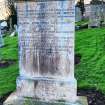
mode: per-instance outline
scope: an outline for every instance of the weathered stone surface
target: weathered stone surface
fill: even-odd
[[[102,5],[90,5],[90,9],[89,22],[89,27],[100,27],[101,23],[100,25],[101,21],[102,17],[101,18],[102,14]]]
[[[17,88],[16,92],[9,97],[5,103],[8,105],[9,101],[14,103],[13,104],[15,105],[17,103],[17,105],[27,105],[27,103],[23,104],[25,102],[18,99],[23,99],[24,101],[24,97],[31,97],[36,104],[35,99],[38,99],[40,105],[40,101],[50,102],[53,103],[62,100],[69,103],[74,103],[78,100],[77,93],[77,85],[76,81],[74,77],[74,42],[75,20],[75,1],[73,0],[43,0],[45,1],[29,2],[30,1],[24,2],[19,2],[17,3],[18,23],[19,45],[20,63],[20,76],[17,80]],[[33,105],[35,104],[31,101],[30,100],[29,105]],[[14,101],[16,97],[17,102]],[[74,104],[69,104],[72,105],[76,105]],[[45,104],[46,105],[46,103],[41,104]],[[22,104],[20,103],[23,102]],[[75,104],[78,105],[80,104]]]
[[[102,11],[102,26],[105,27],[105,4],[103,4],[102,7],[103,8]]]
[[[26,80],[22,78],[19,78],[17,82],[18,84],[17,88],[17,92],[18,96],[29,97],[36,97],[41,100],[46,101],[58,100],[63,99],[61,100],[69,101],[71,99],[73,102],[77,99],[76,94],[77,94],[76,87],[77,89],[76,83],[77,85],[76,80],[72,79],[74,80],[68,80],[68,81],[56,79],[54,80],[55,79],[41,78],[36,79],[38,80],[31,79],[33,80],[28,79],[30,80]],[[24,87],[29,87],[27,88]]]
[[[1,25],[0,28],[0,47],[3,47],[4,45],[3,37],[1,31]]]
[[[82,20],[82,16],[81,11],[79,7],[76,7],[75,10],[75,21],[78,22]]]
[[[74,75],[74,48],[74,24],[75,20],[74,9],[73,5],[69,5],[69,4],[73,4],[74,1],[70,0],[72,1],[60,1],[40,2],[34,2],[18,3],[17,8],[18,13],[19,29],[19,35],[20,55],[20,75],[30,78],[39,77],[45,77],[54,78],[65,79],[69,78]]]
[[[3,104],[6,105],[88,105],[87,98],[85,97],[78,97],[78,100],[74,102],[69,102],[64,100],[52,101],[41,101],[37,99],[33,98],[25,97],[20,97],[20,98],[16,96],[15,92],[14,94],[11,95],[11,98],[7,98],[9,99]]]
[[[35,2],[25,2],[17,3],[18,21],[19,44],[20,48],[20,74],[22,78],[21,79],[17,84],[20,88],[21,92],[20,91],[21,95],[25,94],[25,96],[27,96],[36,95],[40,98],[41,98],[45,97],[47,101],[48,100],[53,99],[53,100],[62,98],[67,99],[67,100],[72,98],[73,102],[75,98],[76,100],[76,87],[77,87],[75,78],[74,77],[74,34],[75,14],[75,10],[74,1],[63,1],[57,0],[59,1]],[[38,77],[38,83],[41,84],[37,86],[37,90],[34,86],[35,82],[37,81],[32,81],[32,85],[28,80],[33,79],[31,80],[37,79]],[[63,81],[64,87],[63,85],[63,89],[61,89],[59,84],[60,83],[55,82],[53,86],[52,80],[59,81]],[[48,95],[45,94],[47,93],[43,91],[43,89],[48,90],[46,89],[50,89]],[[59,92],[60,94],[60,88],[64,94],[62,95],[58,95]],[[25,86],[26,87],[31,90],[25,90]],[[69,81],[68,85],[64,84]],[[52,91],[52,90],[55,90],[54,95]],[[37,95],[37,91],[38,93],[42,94],[41,95]],[[43,78],[44,81],[39,81]],[[44,82],[47,81],[48,83]],[[43,87],[45,88],[40,88]]]

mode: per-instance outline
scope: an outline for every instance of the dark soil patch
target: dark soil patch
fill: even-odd
[[[75,26],[75,30],[88,29],[88,23],[86,23],[84,24]]]
[[[91,28],[97,28],[99,26],[91,26]]]
[[[105,105],[105,95],[101,93],[102,92],[95,90],[97,89],[78,89],[78,96],[85,96],[89,99],[88,100],[89,105]],[[2,97],[0,97],[0,105],[3,105],[3,103],[12,92],[10,92],[6,94]]]
[[[75,54],[75,65],[79,64],[81,59],[81,55],[79,54]]]
[[[80,29],[87,29],[88,27],[88,23],[84,23],[86,24],[82,24],[80,27]]]
[[[89,105],[105,105],[105,95],[103,94],[99,91],[95,89],[78,89],[78,96],[87,96]]]
[[[0,68],[5,68],[15,63],[17,61],[15,60],[0,60]]]
[[[0,98],[0,105],[3,105],[3,103],[8,97],[12,92],[10,92],[6,94],[1,97]]]

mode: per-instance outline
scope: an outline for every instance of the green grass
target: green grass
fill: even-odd
[[[83,20],[75,23],[77,24],[76,25],[80,26],[84,24],[88,23],[88,20]]]
[[[75,51],[77,54],[81,54],[82,58],[81,59],[80,65],[79,63],[75,68],[75,74],[78,81],[78,87],[83,89],[86,88],[95,88],[102,91],[104,94],[105,92],[105,29],[103,28],[98,28],[94,29],[89,29],[81,30],[76,32],[76,47]],[[0,58],[5,59],[13,59],[17,61],[14,65],[9,66],[8,68],[2,69],[0,67],[0,96],[7,93],[11,91],[14,91],[16,87],[16,78],[18,75],[18,55],[18,46],[17,41],[18,43],[17,37],[11,37],[13,38],[7,37],[5,37],[5,44],[6,46],[0,49],[0,53],[2,57]]]
[[[76,53],[81,55],[82,57],[81,62],[80,64],[76,66],[76,75],[78,82],[78,87],[81,88],[95,88],[102,91],[104,94],[105,92],[105,30],[104,28],[100,29],[96,28],[98,29],[89,29],[78,31],[76,33],[76,50],[75,48]]]
[[[5,43],[5,48],[4,46],[1,50],[0,48],[0,55],[3,55],[1,56],[0,57],[0,58],[5,59],[16,59],[17,61],[18,57],[17,58],[18,54],[18,42],[17,37],[5,37],[5,41],[4,39]]]
[[[14,90],[15,90],[16,86],[16,78],[18,74],[18,45],[17,41],[18,43],[17,37],[11,37],[13,38],[7,37],[4,38],[5,46],[6,47],[1,48],[0,51],[0,57],[1,59],[5,59],[9,60],[7,59],[16,60],[16,63],[12,65],[7,68],[0,68],[0,96],[2,96],[2,95]]]

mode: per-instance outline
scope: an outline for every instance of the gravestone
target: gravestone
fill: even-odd
[[[102,7],[102,26],[104,26],[105,28],[105,4],[103,4]]]
[[[1,29],[1,24],[0,27],[0,48],[4,46],[4,43],[2,34]]]
[[[82,16],[81,11],[79,7],[76,7],[75,10],[75,21],[78,22],[82,20]]]
[[[100,27],[101,23],[100,25],[101,21],[101,12],[102,8],[101,10],[101,5],[90,5],[90,10],[89,23],[89,27]]]
[[[89,4],[85,4],[84,6],[85,10],[84,14],[84,18],[89,20],[89,19],[91,8],[90,9],[91,5]]]
[[[21,0],[16,3],[17,12],[18,16],[18,30],[19,42],[20,66],[20,75],[17,80],[17,91],[10,95],[10,96],[4,103],[4,105],[59,105],[86,105],[86,100],[81,98],[77,97],[77,84],[76,80],[74,76],[74,42],[75,20],[75,1],[73,0],[35,0],[29,1]]]

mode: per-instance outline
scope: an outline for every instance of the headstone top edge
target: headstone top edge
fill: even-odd
[[[17,3],[26,2],[44,2],[57,1],[74,1],[75,3],[75,0],[18,0],[14,1]]]

